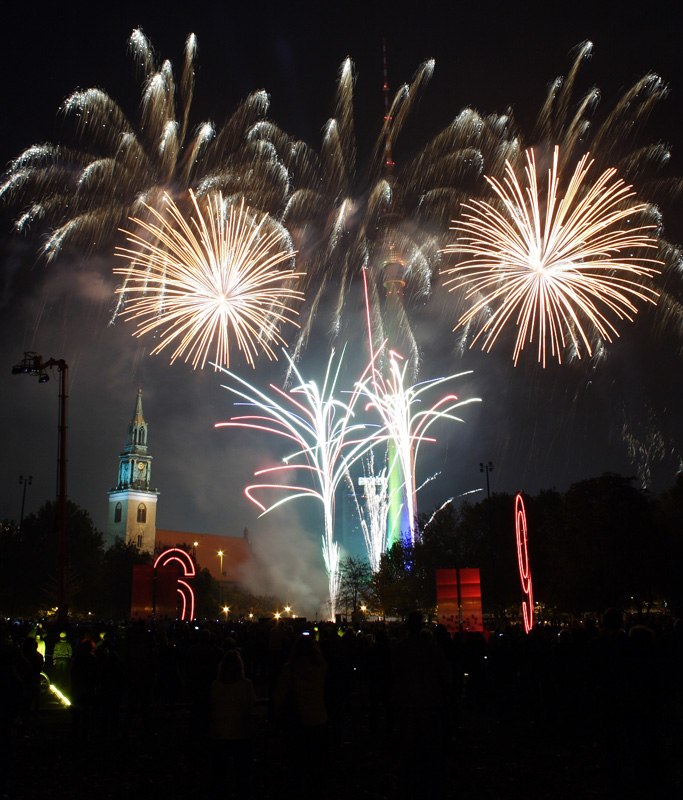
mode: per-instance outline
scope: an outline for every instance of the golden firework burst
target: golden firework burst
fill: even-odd
[[[524,187],[508,162],[502,184],[493,178],[486,178],[499,201],[497,206],[480,200],[464,204],[463,219],[454,223],[457,241],[444,249],[444,253],[465,254],[472,257],[449,270],[451,291],[462,286],[471,305],[461,316],[455,329],[485,315],[485,320],[471,344],[483,336],[483,349],[490,350],[501,333],[511,322],[518,327],[513,357],[515,365],[526,342],[537,340],[539,361],[546,365],[546,346],[561,363],[563,348],[570,342],[579,356],[582,345],[591,355],[591,336],[610,341],[619,334],[611,318],[632,320],[637,310],[635,302],[657,303],[658,293],[647,281],[659,272],[661,261],[644,255],[659,245],[647,232],[655,226],[633,224],[647,206],[634,200],[635,192],[609,168],[593,182],[587,177],[592,164],[587,153],[579,161],[563,194],[559,174],[559,147],[555,148],[546,191],[540,187],[533,149],[527,150]]]
[[[125,315],[138,321],[137,337],[158,329],[161,339],[151,353],[157,353],[174,344],[171,364],[181,355],[195,367],[204,367],[211,351],[215,346],[215,368],[229,365],[231,339],[235,341],[249,363],[254,367],[254,358],[262,351],[271,360],[277,358],[270,344],[286,344],[278,329],[281,323],[295,323],[290,303],[304,296],[289,285],[302,275],[282,266],[293,261],[294,254],[287,233],[267,215],[257,218],[243,202],[238,206],[227,203],[220,193],[207,198],[203,211],[193,192],[189,192],[194,214],[188,222],[172,199],[166,194],[167,216],[152,208],[147,209],[156,222],[133,219],[140,232],[126,234],[131,248],[118,247],[116,254],[128,260],[130,265],[113,271],[126,277],[124,285],[116,291],[126,297]]]

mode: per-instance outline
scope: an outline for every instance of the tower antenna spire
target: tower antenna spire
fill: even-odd
[[[383,70],[384,80],[383,87],[385,110],[385,122],[384,126],[385,134],[385,172],[387,177],[393,177],[394,162],[392,155],[392,118],[390,113],[389,92],[388,72],[387,59],[386,40],[383,36],[382,42],[383,54]]]

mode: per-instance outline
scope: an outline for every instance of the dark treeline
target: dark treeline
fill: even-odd
[[[130,618],[133,571],[133,565],[151,563],[151,555],[139,552],[133,544],[118,542],[108,549],[104,549],[104,537],[96,528],[88,512],[69,501],[67,507],[67,557],[65,573],[65,592],[69,613],[80,618],[88,617],[121,620]],[[37,513],[26,516],[21,527],[10,521],[3,522],[0,531],[0,562],[4,570],[4,579],[0,586],[0,616],[32,618],[49,616],[57,601],[57,558],[58,542],[55,517],[56,503],[47,501]],[[193,580],[198,619],[215,618],[218,613],[219,586],[207,569],[201,569]],[[275,607],[272,598],[257,598],[233,586],[224,586],[222,598],[236,614],[253,612],[256,616]],[[191,551],[186,543],[178,541],[177,545]]]
[[[542,618],[553,621],[564,615],[584,615],[615,606],[646,617],[653,609],[678,617],[683,616],[683,585],[679,578],[683,571],[683,476],[669,489],[656,497],[636,487],[633,480],[612,473],[575,483],[564,493],[551,489],[524,498],[528,523],[528,546],[535,600]],[[412,550],[397,543],[383,558],[379,572],[373,577],[363,559],[347,558],[343,571],[341,607],[347,613],[366,605],[368,614],[405,617],[413,609],[430,614],[436,610],[435,569],[473,566],[480,568],[484,613],[493,616],[497,623],[518,616],[522,597],[517,562],[513,494],[492,493],[490,500],[447,505],[433,515],[420,515],[420,541]],[[105,551],[102,537],[86,511],[69,502],[67,512],[67,553],[66,592],[71,613],[119,620],[129,616],[133,565],[150,559],[131,545],[119,544]],[[5,567],[4,581],[0,585],[0,613],[10,617],[42,617],[56,602],[57,539],[54,522],[54,503],[47,503],[24,520],[21,530],[12,522],[4,522],[0,534],[0,561]],[[216,585],[207,570],[201,571],[194,583],[199,618],[216,617]],[[260,613],[258,598],[244,597],[231,589],[230,613]]]
[[[573,484],[565,493],[545,489],[535,496],[524,495],[528,526],[528,547],[535,602],[540,603],[544,618],[599,612],[612,605],[631,610],[637,615],[646,615],[656,607],[676,617],[683,615],[683,585],[679,579],[683,568],[683,476],[679,476],[674,486],[657,497],[635,487],[633,480],[612,473]],[[370,582],[365,600],[386,615],[404,615],[414,609],[429,611],[436,607],[435,569],[477,566],[481,571],[483,611],[499,619],[518,612],[522,597],[517,560],[513,494],[496,493],[477,503],[463,502],[458,509],[451,504],[434,514],[420,516],[421,541],[411,549],[397,543],[383,558],[380,570]]]

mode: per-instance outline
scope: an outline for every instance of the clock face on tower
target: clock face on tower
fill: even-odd
[[[144,469],[145,465],[145,463],[143,462],[139,462],[137,466],[139,471],[141,471]]]

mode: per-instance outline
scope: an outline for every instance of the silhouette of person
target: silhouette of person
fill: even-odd
[[[242,798],[250,797],[250,771],[252,756],[253,714],[256,698],[252,681],[245,677],[243,660],[237,650],[228,650],[219,664],[217,677],[210,686],[212,731],[214,752],[212,760],[214,789],[219,789],[221,784],[219,769],[228,770],[236,795]]]
[[[422,615],[418,612],[412,612],[407,619],[407,636],[395,644],[392,653],[392,667],[396,731],[405,756],[401,762],[404,771],[402,787],[406,797],[413,798],[425,795],[439,788],[444,761],[443,756],[452,683],[451,671],[447,660],[430,631],[422,628]]]

